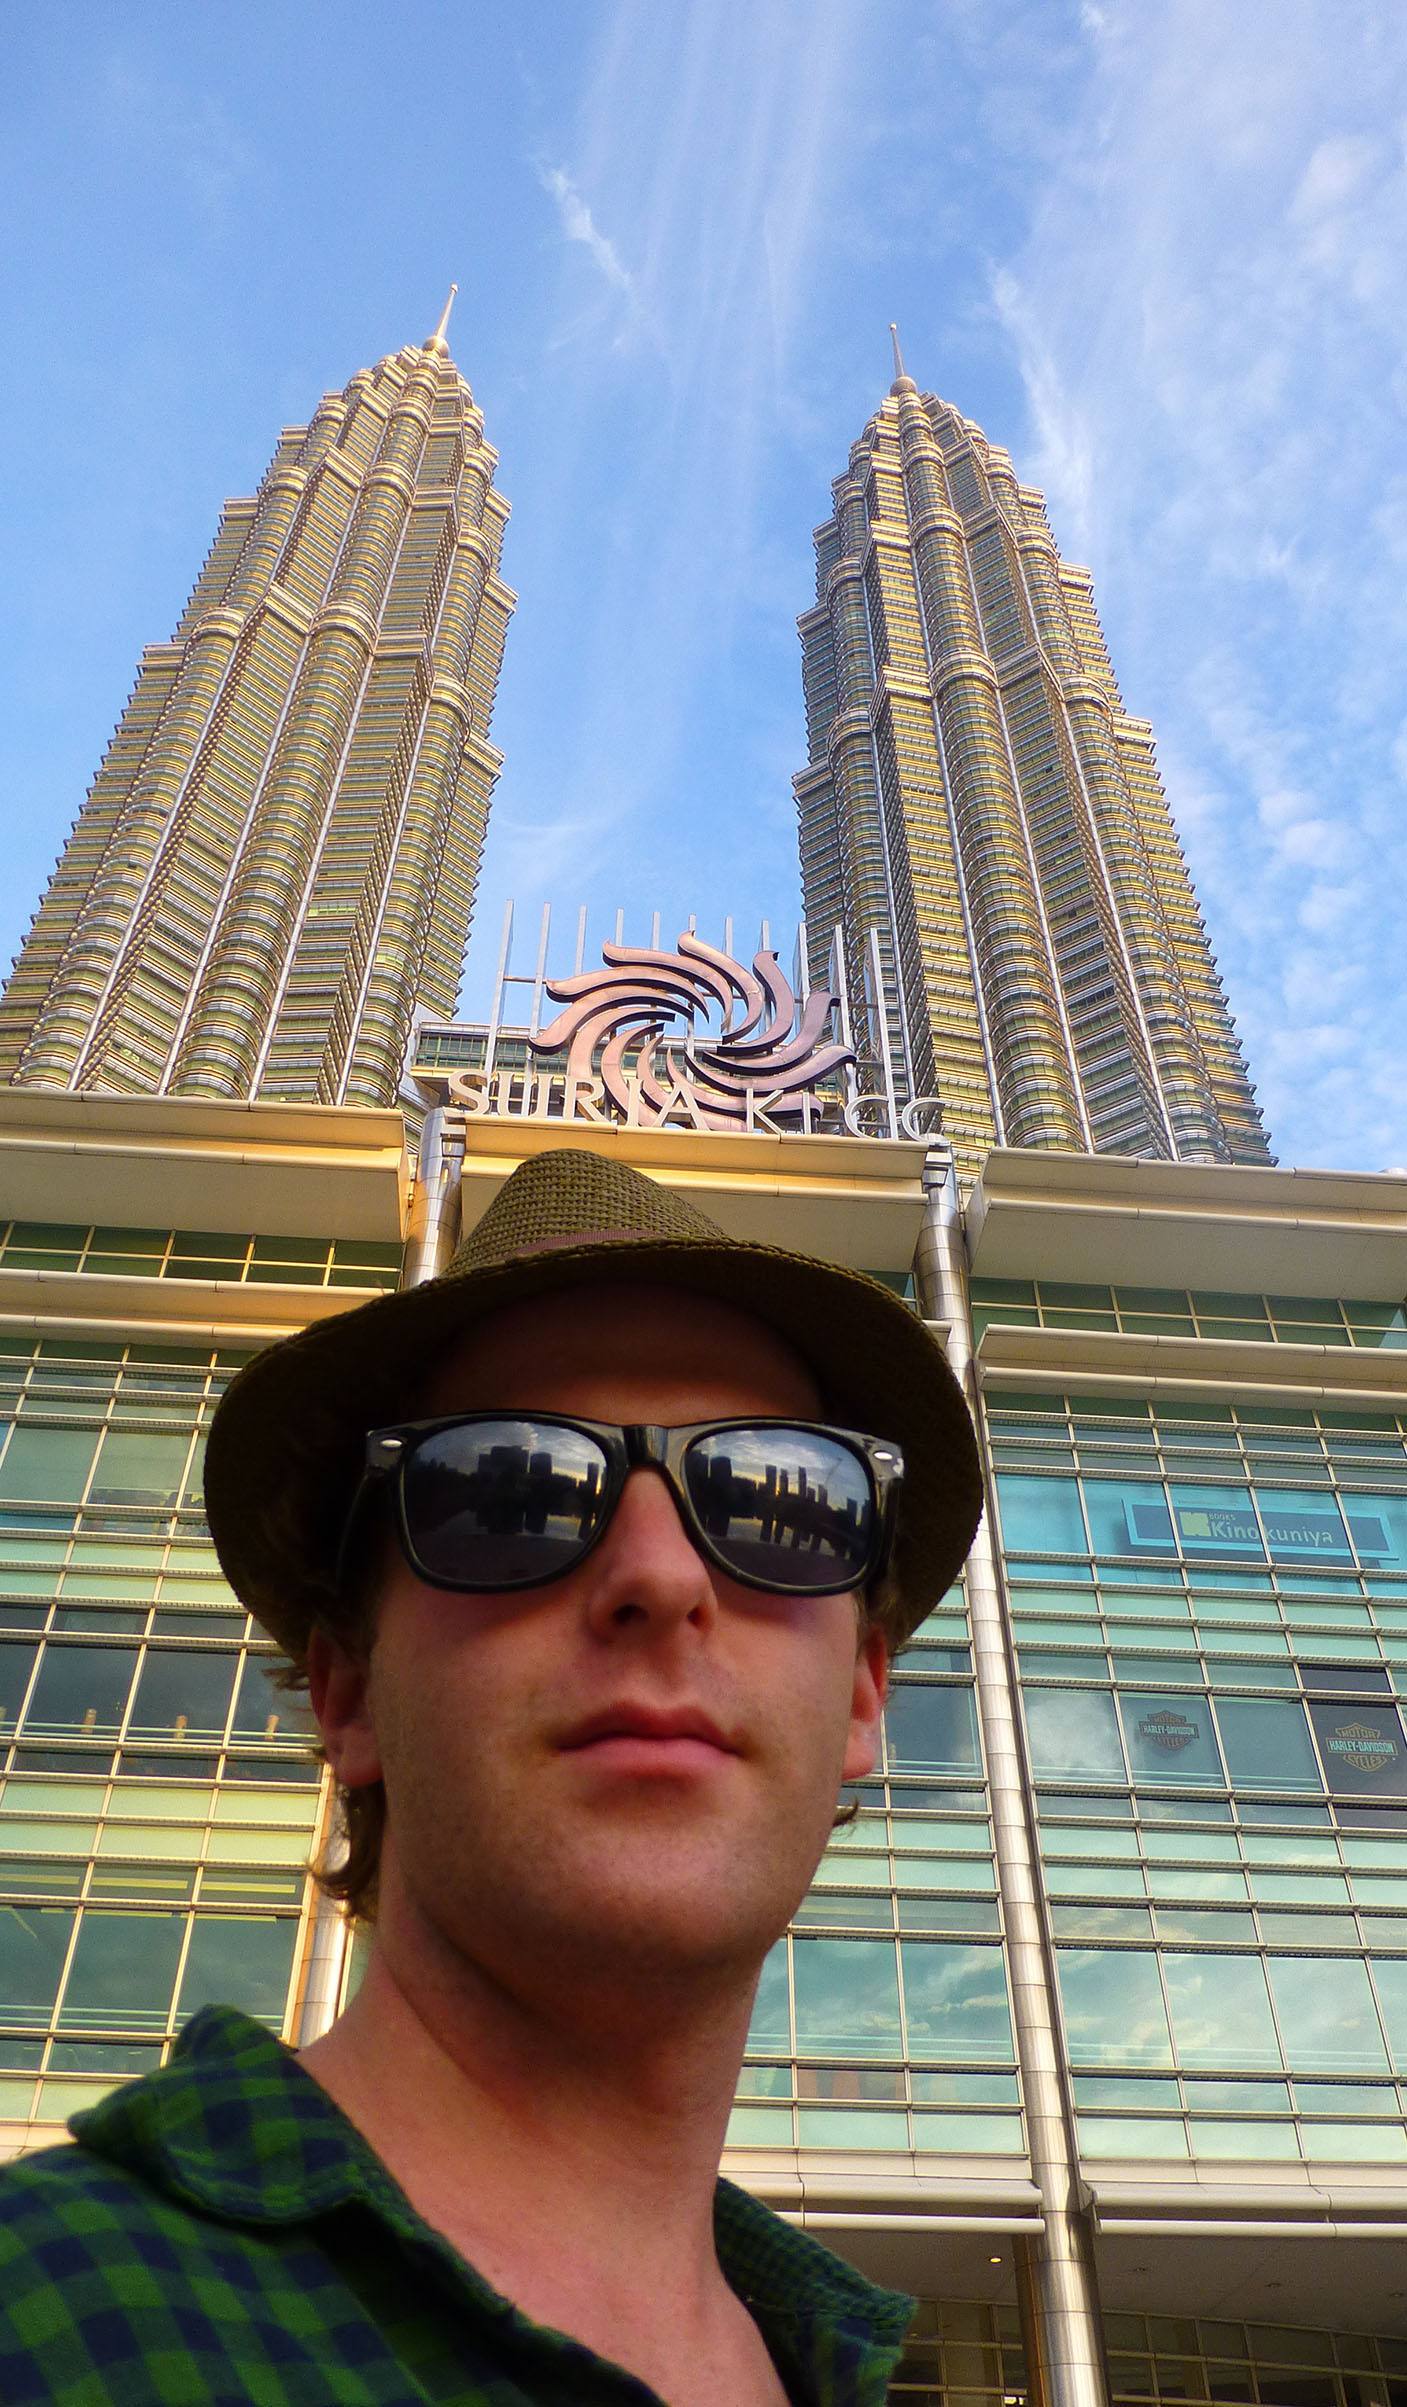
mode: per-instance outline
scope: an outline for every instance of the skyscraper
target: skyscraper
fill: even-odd
[[[960,1168],[973,1175],[993,1144],[1262,1164],[1272,1159],[1159,776],[1150,726],[1126,711],[1107,653],[1087,572],[1060,561],[1040,492],[1018,483],[1008,454],[905,373],[895,335],[893,388],[853,446],[827,521],[816,530],[818,605],[800,619],[809,760],[796,782],[811,975],[823,979],[834,931],[841,931],[851,991],[888,1016],[889,1049],[912,1094],[937,1093]]]
[[[144,652],[135,688],[0,999],[0,1081],[74,1090],[377,1105],[393,1103],[416,1010],[451,1011],[465,948],[490,795],[501,760],[487,734],[512,595],[498,572],[507,504],[493,486],[496,457],[469,387],[449,356],[449,302],[433,336],[355,374],[342,392],[325,395],[307,426],[285,429],[257,496],[227,503],[212,550],[172,640]]]

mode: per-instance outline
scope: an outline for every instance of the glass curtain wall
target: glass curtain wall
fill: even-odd
[[[855,1786],[856,1816],[837,1831],[810,1893],[764,1969],[729,2139],[730,2146],[1022,2156],[1025,2148],[964,1594],[955,1588],[923,1625],[897,1671],[886,1716],[885,1760],[877,1776]]]
[[[1103,2320],[1112,2396],[1116,2402],[1225,2401],[1232,2407],[1407,2407],[1407,2339],[1333,2334],[1320,2330],[1178,2316],[1110,2313]],[[889,2393],[892,2407],[1020,2407],[1026,2395],[1026,2372],[1015,2308],[974,2304],[924,2301]]]
[[[222,1582],[200,1510],[201,1457],[214,1401],[245,1355],[228,1348],[23,1336],[0,1333],[0,2121],[57,2123],[124,2077],[154,2069],[182,2021],[207,2001],[233,2002],[282,2032],[294,1998],[324,1788],[295,1705],[271,1677],[275,1656]]]
[[[1133,1397],[1003,1391],[987,1398],[1000,1523],[1081,2147],[1086,2156],[1404,2164],[1407,2153],[1407,1423],[1391,1414],[1195,1400],[1148,1405]]]

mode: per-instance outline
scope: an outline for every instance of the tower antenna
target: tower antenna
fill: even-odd
[[[448,354],[447,329],[452,309],[458,290],[458,283],[451,283],[446,301],[435,331],[426,341],[423,348],[438,354]]]

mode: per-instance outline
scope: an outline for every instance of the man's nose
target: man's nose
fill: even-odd
[[[593,1627],[602,1637],[632,1626],[706,1625],[718,1609],[709,1567],[694,1544],[664,1477],[648,1467],[630,1472],[607,1531],[583,1567],[588,1613]]]

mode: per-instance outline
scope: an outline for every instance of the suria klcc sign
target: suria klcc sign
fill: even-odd
[[[745,962],[687,930],[672,949],[603,943],[600,966],[563,976],[546,973],[547,917],[534,978],[514,977],[507,966],[512,921],[507,922],[493,1017],[482,1029],[423,1027],[410,1069],[421,1088],[434,1076],[444,1101],[471,1119],[517,1117],[605,1125],[927,1138],[941,1118],[936,1099],[904,1096],[886,1056],[877,1063],[864,1026],[856,1030],[841,976],[834,986],[793,984],[766,943]],[[505,991],[515,985],[533,988],[530,1025],[513,1027],[504,1020]],[[451,1066],[454,1045],[472,1056],[463,1066]]]

